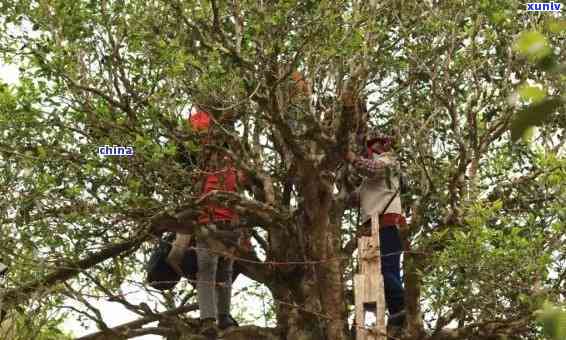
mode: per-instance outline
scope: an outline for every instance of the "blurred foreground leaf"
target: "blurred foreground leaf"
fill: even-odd
[[[516,118],[511,125],[511,136],[513,141],[516,141],[523,136],[525,132],[529,127],[538,125],[546,120],[550,115],[552,113],[563,104],[563,99],[556,97],[555,97],[530,105],[519,112]]]
[[[521,33],[516,43],[515,48],[518,52],[533,60],[538,60],[543,58],[552,52],[547,39],[541,32],[531,31]]]
[[[531,103],[536,103],[540,102],[545,98],[546,94],[544,90],[537,86],[533,86],[525,84],[518,89],[518,90],[519,95],[524,99],[533,102]]]
[[[566,310],[562,308],[553,305],[549,303],[545,303],[541,310],[538,311],[538,320],[542,325],[544,333],[548,338],[555,340],[561,340],[566,339]]]
[[[548,20],[546,24],[547,24],[547,28],[550,32],[555,33],[561,33],[566,32],[566,20],[564,19],[553,18],[549,20]]]

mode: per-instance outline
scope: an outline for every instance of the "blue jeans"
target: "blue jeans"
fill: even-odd
[[[384,282],[385,298],[390,317],[404,310],[404,291],[401,278],[401,273],[400,260],[402,248],[399,230],[396,226],[385,226],[380,229],[380,244],[382,273]]]

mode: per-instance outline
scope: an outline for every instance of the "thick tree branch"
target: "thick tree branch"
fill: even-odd
[[[489,321],[473,324],[463,327],[450,329],[446,328],[435,334],[425,339],[427,340],[449,340],[474,339],[478,338],[485,339],[499,338],[500,337],[523,333],[533,319],[530,315],[522,318],[513,320]]]
[[[248,199],[237,193],[225,191],[213,190],[208,193],[184,208],[174,216],[167,213],[163,213],[152,219],[152,230],[157,233],[161,233],[166,231],[190,233],[194,233],[198,224],[197,220],[200,213],[199,206],[204,204],[213,203],[229,206],[237,213],[241,216],[245,216],[249,226],[262,225],[266,228],[286,228],[290,222],[291,216],[290,212],[284,211],[273,206],[252,199]]]
[[[161,319],[166,317],[170,317],[196,310],[199,306],[194,304],[191,304],[183,306],[153,315],[150,315],[112,328],[77,338],[76,340],[99,340],[106,339],[107,336],[112,335],[121,334],[127,336],[131,333],[132,330],[138,329],[147,324]]]
[[[139,236],[121,243],[110,245],[95,253],[88,256],[82,260],[72,263],[70,262],[61,268],[53,271],[44,278],[21,285],[23,286],[12,288],[7,290],[0,296],[0,300],[4,301],[4,308],[8,310],[30,299],[34,293],[49,289],[57,284],[65,281],[77,276],[80,272],[90,268],[108,259],[113,258],[125,252],[133,250],[150,237],[148,233],[141,233]]]

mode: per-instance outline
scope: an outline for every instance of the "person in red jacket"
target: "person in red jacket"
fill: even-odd
[[[182,268],[182,262],[186,252],[193,240],[192,235],[180,232],[177,232],[172,248],[167,258],[167,262],[171,268],[180,275],[184,275]],[[197,111],[189,116],[187,120],[187,123],[198,137],[198,140],[201,146],[209,143],[210,139],[210,128],[212,121],[210,114],[197,107]],[[199,162],[198,158],[202,158],[201,155],[197,155],[193,152],[187,150],[183,144],[179,144],[180,150],[180,162],[191,168],[195,167]]]
[[[218,249],[210,244],[220,245],[207,237],[196,237],[197,268],[196,285],[203,331],[205,335],[212,336],[216,335],[216,327],[223,329],[237,325],[230,316],[231,292],[234,262],[232,258],[219,255],[219,251],[226,251],[226,247]],[[184,160],[192,167],[199,166],[204,175],[199,180],[196,185],[202,197],[215,190],[222,191],[236,192],[238,188],[238,182],[243,179],[243,174],[235,168],[231,159],[210,146],[219,146],[228,147],[228,143],[224,141],[210,113],[197,108],[197,112],[192,114],[188,119],[188,123],[193,131],[198,137],[198,141],[202,149],[196,154],[192,154],[187,151]],[[239,217],[232,209],[221,204],[210,203],[205,205],[201,214],[198,219],[198,223],[205,226],[204,230],[210,230],[223,239],[221,243],[236,244],[242,241],[239,229]],[[167,259],[168,264],[179,274],[183,275],[182,262],[187,250],[194,241],[194,236],[177,230],[177,235]]]
[[[201,320],[206,333],[215,333],[214,321],[219,328],[224,329],[235,325],[230,315],[232,278],[233,272],[234,260],[228,256],[222,256],[217,253],[218,249],[214,249],[207,240],[197,238],[197,257],[198,261],[197,290]],[[243,181],[243,174],[235,168],[231,159],[217,152],[212,152],[206,162],[205,175],[202,188],[202,196],[206,195],[215,190],[233,192],[238,191],[238,183]],[[242,237],[239,229],[239,216],[234,210],[221,204],[210,203],[205,206],[198,222],[206,225],[207,229],[215,232],[222,236],[224,243],[237,245]]]

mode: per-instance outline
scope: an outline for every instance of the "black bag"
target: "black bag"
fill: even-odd
[[[147,281],[150,286],[158,290],[168,290],[173,288],[180,281],[180,275],[172,268],[169,265],[166,261],[172,246],[171,242],[174,237],[174,234],[164,238],[160,239],[159,244],[153,250],[147,265]]]
[[[175,287],[181,277],[166,261],[172,246],[176,234],[173,234],[161,239],[159,243],[152,252],[147,267],[147,281],[152,288],[159,290],[169,290]],[[186,251],[181,265],[184,275],[194,287],[197,279],[198,265],[197,254],[194,248],[196,245],[193,239],[189,245],[190,248]],[[234,265],[232,281],[234,282],[238,276],[242,271],[237,261]]]
[[[189,249],[185,253],[181,266],[181,268],[184,272],[185,276],[194,287],[197,279],[198,265],[197,254],[194,248],[196,245],[193,238],[189,244]]]

